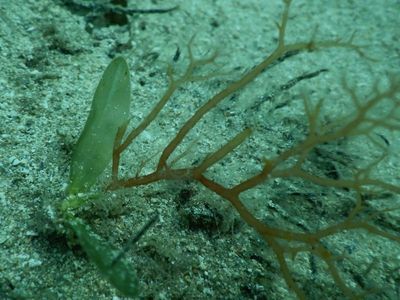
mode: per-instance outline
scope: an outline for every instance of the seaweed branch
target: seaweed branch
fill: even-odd
[[[137,138],[156,118],[177,90],[187,82],[200,81],[213,77],[213,74],[196,75],[203,67],[214,63],[219,53],[215,53],[205,58],[195,58],[192,51],[193,38],[189,41],[188,50],[189,62],[183,74],[177,77],[171,65],[167,67],[168,88],[155,106],[139,125],[126,133],[129,120],[125,115],[113,125],[113,140],[107,139],[103,147],[108,151],[112,150],[108,158],[112,163],[112,173],[111,182],[106,186],[107,191],[137,187],[164,180],[189,180],[199,183],[230,203],[245,222],[257,232],[274,252],[282,274],[290,290],[294,292],[299,299],[307,299],[304,290],[291,271],[289,258],[294,259],[298,253],[306,252],[320,258],[333,281],[345,296],[352,299],[363,296],[363,292],[358,292],[349,286],[336,262],[341,258],[323,244],[323,239],[348,231],[361,230],[370,234],[400,243],[400,237],[397,233],[386,231],[373,223],[374,215],[367,215],[363,196],[366,192],[379,190],[399,196],[400,190],[398,183],[388,182],[373,176],[374,171],[389,154],[389,150],[374,139],[376,130],[400,131],[400,76],[390,75],[388,88],[379,88],[378,80],[368,97],[358,97],[356,89],[343,80],[342,87],[347,93],[355,110],[354,114],[346,113],[332,123],[322,125],[320,121],[325,98],[321,98],[314,106],[307,95],[303,97],[304,109],[309,132],[303,140],[273,157],[265,158],[258,172],[232,187],[227,187],[206,175],[207,171],[245,142],[252,134],[251,128],[245,128],[234,137],[194,166],[174,168],[170,162],[170,157],[188,134],[208,113],[233,94],[245,88],[267,69],[283,59],[289,59],[293,53],[317,51],[332,48],[343,48],[357,53],[363,58],[368,58],[362,47],[354,43],[354,35],[349,39],[317,40],[314,35],[309,41],[290,43],[286,43],[286,30],[289,17],[290,0],[284,0],[285,5],[280,22],[276,24],[279,35],[276,48],[253,68],[210,98],[187,119],[175,135],[164,147],[154,170],[144,175],[140,175],[140,169],[133,177],[119,178],[120,157]],[[241,194],[274,179],[286,179],[297,178],[320,186],[352,190],[355,195],[353,205],[346,218],[326,227],[310,232],[301,232],[272,226],[257,218],[245,205]],[[381,151],[381,156],[364,167],[352,171],[350,176],[343,178],[331,178],[312,173],[304,165],[312,150],[321,145],[355,137],[363,138]],[[69,190],[71,194],[87,188],[87,184],[93,184],[94,178],[78,167],[82,180],[71,175],[72,186]],[[71,208],[81,205],[82,201],[73,201],[63,206],[64,212],[69,212]],[[377,116],[372,113],[383,103],[388,109],[387,113]],[[90,239],[85,232],[78,232],[86,243]],[[73,221],[73,228],[84,228],[83,224]],[[124,69],[118,69],[119,76],[126,76]],[[394,207],[379,213],[385,213],[398,209]],[[82,162],[75,163],[81,167]],[[119,64],[125,65],[120,59]]]

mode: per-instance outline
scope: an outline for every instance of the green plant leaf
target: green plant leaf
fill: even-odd
[[[129,119],[130,95],[131,91],[129,69],[127,64],[124,58],[118,57],[111,62],[106,69],[96,89],[92,103],[91,110],[83,130],[80,136],[73,152],[70,173],[70,180],[67,193],[72,194],[85,191],[96,182],[97,178],[104,170],[111,161],[113,149],[114,141],[118,128],[127,123]]]
[[[125,264],[124,260],[122,259],[115,260],[117,251],[101,240],[99,236],[92,232],[89,226],[84,223],[84,221],[78,218],[74,218],[68,221],[68,222],[76,234],[80,244],[91,261],[96,265],[103,276],[117,289],[125,296],[130,297],[135,297],[138,293],[138,283],[136,275],[132,268]]]

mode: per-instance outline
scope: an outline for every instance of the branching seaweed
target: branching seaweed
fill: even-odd
[[[290,290],[294,292],[300,300],[307,296],[290,269],[290,263],[299,253],[309,253],[321,259],[326,266],[328,273],[342,293],[348,298],[363,298],[364,292],[358,292],[346,282],[337,264],[340,257],[326,247],[322,240],[346,231],[359,230],[400,243],[400,234],[380,229],[373,221],[375,215],[365,214],[366,208],[363,198],[368,192],[382,191],[400,195],[400,185],[375,178],[372,173],[388,154],[388,150],[376,138],[376,129],[383,129],[393,131],[400,131],[400,76],[393,74],[389,79],[389,85],[385,88],[379,88],[377,82],[368,98],[359,97],[354,89],[344,80],[342,86],[349,96],[356,111],[354,114],[347,114],[332,123],[322,125],[320,121],[324,101],[323,97],[313,106],[307,96],[303,97],[304,109],[308,124],[308,133],[304,140],[275,156],[265,159],[258,173],[251,176],[232,187],[227,187],[213,179],[207,178],[206,172],[244,142],[252,133],[252,128],[245,128],[221,147],[194,166],[175,169],[169,161],[171,156],[191,130],[203,119],[205,115],[234,93],[245,88],[266,69],[290,53],[310,51],[341,47],[356,52],[362,57],[367,58],[362,47],[354,43],[353,36],[348,40],[316,40],[314,36],[310,41],[286,44],[285,39],[291,0],[284,0],[285,7],[280,21],[277,25],[279,35],[277,46],[274,51],[248,72],[213,96],[194,112],[164,148],[153,171],[142,176],[139,171],[132,178],[120,178],[119,171],[121,155],[155,119],[178,89],[185,83],[209,79],[212,75],[198,75],[197,70],[215,61],[217,52],[206,58],[198,59],[192,55],[192,39],[188,45],[189,63],[183,75],[177,76],[170,65],[167,70],[169,84],[167,90],[152,110],[137,127],[127,133],[128,123],[125,117],[113,124],[112,145],[109,134],[104,145],[109,154],[108,161],[112,160],[112,176],[106,190],[113,190],[136,187],[164,180],[190,180],[199,183],[230,203],[236,210],[244,221],[262,237],[268,247],[274,252],[282,274]],[[355,194],[353,205],[345,219],[313,232],[299,232],[271,226],[256,217],[243,203],[242,194],[264,183],[279,178],[298,178],[320,186],[351,190]],[[318,146],[347,138],[362,137],[381,151],[381,156],[363,168],[353,170],[351,176],[344,178],[330,178],[313,173],[305,167],[305,163],[311,152]],[[91,171],[79,160],[88,161],[80,154],[76,154],[72,170],[78,169],[81,173],[91,178],[82,180],[71,172],[70,196],[62,205],[63,216],[71,224],[85,250],[95,255],[99,267],[116,287],[130,295],[125,289],[130,283],[119,285],[115,283],[114,275],[107,271],[105,262],[113,261],[111,269],[115,271],[115,260],[98,258],[89,244],[97,243],[87,233],[87,228],[74,217],[73,209],[84,205],[85,201],[76,196],[76,193],[88,189],[97,177],[99,170],[92,179]],[[121,82],[123,76],[127,76],[125,66],[121,72],[111,74],[107,81]],[[374,109],[384,103],[388,109],[386,115],[373,116]],[[85,145],[80,151],[87,152],[90,147]],[[120,88],[124,91],[129,86],[123,84]],[[394,207],[380,213],[398,209]],[[90,124],[85,126],[85,130],[89,131]],[[101,126],[95,125],[95,131]],[[118,64],[123,64],[120,58]]]

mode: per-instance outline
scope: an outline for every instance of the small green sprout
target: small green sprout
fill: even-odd
[[[103,241],[99,236],[92,232],[89,226],[81,219],[75,216],[74,211],[84,205],[97,195],[78,195],[78,193],[86,192],[96,181],[99,176],[111,161],[115,137],[121,128],[125,128],[129,121],[130,93],[131,91],[129,69],[125,59],[118,57],[111,62],[106,69],[96,89],[88,119],[80,136],[72,156],[69,185],[67,189],[68,196],[61,204],[61,213],[66,226],[74,232],[80,244],[89,258],[98,268],[101,274],[116,288],[125,296],[132,297],[137,296],[137,278],[132,268],[127,266],[122,258],[123,254],[126,250],[118,252]],[[143,230],[141,234],[147,229]]]
[[[68,194],[73,194],[86,191],[91,187],[110,162],[112,157],[114,141],[118,129],[127,124],[129,120],[130,95],[131,91],[129,69],[125,59],[118,57],[113,60],[106,69],[97,88],[93,99],[90,113],[73,153],[70,174],[70,182],[68,188]]]

